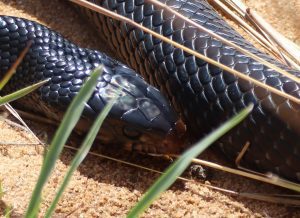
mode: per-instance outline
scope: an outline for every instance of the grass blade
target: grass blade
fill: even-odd
[[[60,154],[63,149],[64,145],[73,129],[80,118],[82,112],[87,101],[90,97],[93,92],[98,80],[98,77],[102,74],[103,67],[101,66],[93,71],[90,77],[86,82],[72,102],[69,107],[63,119],[61,124],[55,134],[51,144],[44,160],[42,167],[41,172],[31,198],[25,217],[36,217],[38,212],[41,196],[42,189],[49,177]]]
[[[4,217],[6,218],[10,218],[11,216],[11,214],[13,210],[12,206],[9,206],[5,208],[5,213]]]
[[[4,191],[2,186],[2,182],[0,179],[0,201],[4,195]]]
[[[25,96],[26,95],[32,92],[40,87],[49,81],[49,79],[47,80],[45,80],[32,85],[19,90],[5,96],[1,97],[0,98],[0,106],[2,105],[18,99]]]
[[[159,197],[160,194],[172,185],[179,175],[180,176],[183,172],[189,165],[192,159],[199,155],[202,152],[210,145],[227,132],[243,120],[253,109],[253,105],[250,105],[221,126],[203,139],[194,146],[188,150],[168,168],[165,172],[148,190],[144,196],[129,213],[128,216],[129,218],[138,217],[145,209],[149,207],[154,200]]]
[[[112,107],[115,101],[115,99],[108,103],[97,117],[96,120],[91,128],[82,145],[76,154],[76,155],[72,161],[72,162],[68,171],[65,176],[63,181],[57,193],[56,194],[54,199],[47,211],[45,215],[46,218],[50,218],[61,196],[70,180],[72,175],[84,159],[88,153],[95,139],[104,120],[108,114]]]

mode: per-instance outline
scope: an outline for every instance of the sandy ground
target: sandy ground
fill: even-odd
[[[153,182],[157,178],[156,174],[90,155],[84,162],[74,176],[55,212],[56,217],[108,217],[112,216],[123,217]],[[184,183],[179,181],[170,189],[163,194],[145,213],[143,217],[257,217],[300,217],[300,212],[293,208],[235,197],[205,187],[200,184],[188,182]],[[0,215],[4,214],[4,209],[11,206],[13,218],[22,216],[28,203],[41,166],[42,158],[41,149],[35,146],[24,146],[15,144],[35,142],[34,138],[25,131],[0,119],[0,180],[5,194],[0,200]],[[0,13],[29,18],[40,22],[59,32],[71,40],[83,46],[100,49],[95,35],[73,10],[58,0],[47,1],[26,0],[20,1],[0,0]],[[299,23],[300,17],[299,13],[300,9],[299,0],[283,1],[262,0],[258,2],[254,0],[247,0],[248,5],[258,10],[268,21],[289,38],[300,44],[300,28]],[[282,191],[277,188],[220,172],[214,172],[206,183],[220,187],[242,192],[253,192],[278,193]],[[41,214],[45,211],[53,196],[73,155],[72,151],[66,149],[58,162],[55,170],[43,194]],[[152,168],[163,169],[169,162],[160,158],[155,158],[134,154],[127,153],[117,150],[109,150],[102,148],[97,152],[103,152],[115,157]],[[45,138],[45,134],[51,135],[53,129],[30,124],[39,137]],[[212,160],[216,157],[207,156]]]

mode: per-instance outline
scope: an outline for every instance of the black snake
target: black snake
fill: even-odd
[[[131,26],[85,9],[80,10],[95,24],[101,36],[116,52],[117,57],[145,78],[152,85],[149,85],[131,69],[100,52],[77,47],[58,34],[37,23],[20,18],[0,16],[0,65],[1,75],[6,72],[24,48],[29,40],[33,41],[31,48],[4,91],[9,92],[46,78],[52,79],[35,94],[22,100],[23,105],[59,120],[62,112],[68,105],[90,73],[92,69],[100,64],[104,64],[104,72],[91,99],[87,102],[82,123],[84,129],[100,110],[106,102],[114,96],[118,87],[122,87],[121,97],[113,108],[101,134],[101,138],[105,143],[120,144],[130,149],[150,153],[178,153],[184,149],[186,139],[192,141],[198,139],[211,131],[234,114],[253,102],[255,106],[253,112],[246,120],[219,140],[218,145],[229,158],[234,159],[246,143],[250,141],[250,146],[242,160],[242,164],[262,172],[271,172],[294,181],[300,181],[300,145],[299,134],[300,108],[297,104],[226,72]],[[215,39],[168,12],[142,0],[90,0],[92,2],[130,18],[171,39],[258,80],[295,97],[300,98],[299,84]],[[205,0],[163,0],[164,3],[205,27],[298,77],[300,72],[290,69],[253,47],[227,24]],[[170,100],[171,104],[164,98],[163,94]],[[158,87],[162,94],[153,86]]]

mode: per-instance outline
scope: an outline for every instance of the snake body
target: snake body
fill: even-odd
[[[294,181],[300,181],[300,143],[299,139],[300,111],[299,105],[236,77],[191,55],[133,27],[87,10],[81,10],[97,25],[97,29],[101,35],[116,51],[118,58],[144,77],[149,83],[158,88],[166,95],[175,109],[186,123],[189,137],[196,140],[206,134],[250,103],[255,105],[253,112],[247,119],[218,142],[219,147],[230,158],[234,160],[247,141],[251,143],[242,160],[242,165],[265,172],[271,172]],[[6,88],[7,92],[46,78],[51,78],[50,82],[40,89],[37,101],[41,99],[48,105],[34,108],[42,112],[56,108],[65,109],[76,94],[83,82],[89,75],[93,67],[104,64],[104,72],[92,97],[87,103],[84,117],[89,122],[102,108],[104,103],[112,97],[118,87],[122,87],[122,96],[112,111],[104,129],[104,141],[124,144],[132,149],[150,153],[176,153],[182,150],[186,135],[183,123],[160,92],[145,82],[132,70],[100,52],[78,47],[45,27],[34,22],[18,18],[0,16],[0,67],[2,75],[16,59],[18,53],[25,47],[27,40],[32,40],[33,44],[17,72]],[[226,45],[169,13],[141,0],[93,0],[93,2],[134,20],[159,33],[226,65],[293,96],[300,98],[299,84],[281,75],[249,57]],[[292,70],[256,49],[231,28],[204,0],[168,0],[164,3],[209,29],[296,76],[300,75],[298,71]]]
[[[259,168],[263,173],[271,172],[293,180],[300,181],[300,106],[284,98],[271,93],[263,88],[258,87],[247,81],[238,78],[185,52],[149,35],[138,29],[131,26],[84,9],[83,11],[97,27],[105,41],[109,42],[121,60],[141,74],[149,82],[160,89],[171,101],[173,106],[183,117],[188,127],[188,131],[197,139],[208,133],[214,128],[250,103],[254,103],[255,107],[250,117],[219,141],[219,146],[228,157],[234,160],[247,142],[251,144],[240,164],[249,167]],[[300,85],[216,39],[194,27],[171,13],[143,0],[89,0],[91,2],[134,20],[150,29],[243,73],[293,96],[300,98]],[[298,77],[300,73],[285,66],[255,48],[226,23],[205,0],[164,0],[160,1],[201,25]]]

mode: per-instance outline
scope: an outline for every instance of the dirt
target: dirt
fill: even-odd
[[[55,217],[123,217],[138,200],[158,176],[157,174],[91,155],[88,157],[76,172],[55,211]],[[300,217],[300,212],[294,208],[237,197],[205,187],[200,183],[184,182],[178,181],[167,191],[144,213],[143,217],[294,217]],[[27,206],[41,166],[43,154],[41,146],[27,145],[36,141],[29,133],[6,120],[0,119],[0,180],[4,193],[0,200],[0,215],[4,216],[5,208],[11,208],[13,217],[22,216]],[[98,39],[76,12],[66,4],[62,4],[60,0],[44,1],[27,0],[21,1],[0,0],[0,7],[1,14],[17,16],[34,20],[46,25],[60,33],[70,40],[82,46],[92,48],[101,49],[97,43]],[[282,1],[262,0],[258,2],[254,0],[246,0],[247,4],[258,11],[278,30],[296,43],[300,44],[299,11],[299,0]],[[231,190],[245,192],[281,193],[283,191],[275,187],[221,172],[213,171],[210,179],[204,183]],[[43,199],[40,212],[41,216],[49,205],[74,153],[70,149],[65,149],[43,193]],[[147,167],[161,170],[169,164],[169,160],[129,153],[116,149],[108,149],[97,144],[98,151],[120,159],[140,164]],[[29,124],[39,136],[50,136],[55,127],[45,127],[31,123]],[[217,157],[207,154],[205,158],[214,159]],[[73,140],[73,144],[79,144],[79,140]]]

